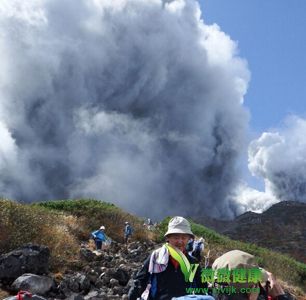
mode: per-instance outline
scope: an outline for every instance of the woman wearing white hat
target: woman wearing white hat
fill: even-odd
[[[162,247],[154,251],[146,260],[142,269],[138,272],[134,278],[134,283],[128,294],[129,300],[136,300],[137,298],[155,300],[169,300],[173,298],[180,297],[194,292],[204,294],[206,286],[201,283],[201,274],[199,265],[196,260],[186,253],[186,246],[190,238],[195,238],[191,230],[189,222],[185,218],[177,216],[171,219],[168,225],[168,229],[165,234],[166,242]],[[203,296],[197,299],[214,299],[209,296]]]

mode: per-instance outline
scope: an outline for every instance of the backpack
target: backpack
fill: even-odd
[[[196,253],[200,253],[202,249],[202,246],[203,242],[200,242],[196,241],[195,248],[193,252]]]
[[[193,247],[194,241],[193,239],[190,239],[187,244],[186,249],[187,252],[192,252],[193,251]]]

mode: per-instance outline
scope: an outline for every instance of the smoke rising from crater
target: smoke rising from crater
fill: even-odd
[[[285,122],[284,128],[273,131],[263,133],[259,138],[251,143],[249,149],[249,168],[254,175],[261,177],[265,180],[266,191],[272,195],[279,201],[297,201],[306,202],[306,143],[305,139],[306,125],[306,120],[297,116],[289,116]]]
[[[32,201],[78,197],[92,197],[115,203],[135,213],[162,216],[172,214],[201,214],[209,210],[210,214],[217,217],[226,217],[235,213],[236,207],[227,197],[236,184],[236,160],[244,143],[244,135],[249,117],[242,104],[249,78],[246,62],[237,56],[236,44],[215,25],[205,25],[198,3],[192,0],[161,1],[119,0],[110,1],[98,0],[63,1],[59,0],[31,0],[27,1],[1,0],[0,8],[0,195],[22,201]]]

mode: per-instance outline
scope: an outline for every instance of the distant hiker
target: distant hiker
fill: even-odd
[[[215,260],[211,268],[216,272],[218,278],[224,278],[215,283],[215,291],[219,292],[214,294],[215,299],[220,300],[243,300],[268,299],[287,300],[291,299],[290,296],[285,295],[284,291],[271,273],[259,267],[254,256],[248,253],[238,250],[233,250],[224,254]],[[227,270],[231,276],[226,277],[224,270]],[[239,280],[235,281],[237,274],[240,274]],[[236,292],[231,294],[227,291],[231,291],[231,290]]]
[[[129,240],[130,236],[131,237],[133,233],[133,229],[129,223],[130,222],[125,222],[124,235],[124,240],[125,244],[127,244]]]
[[[105,226],[101,226],[98,230],[92,232],[91,235],[95,242],[96,248],[96,250],[101,250],[102,248],[102,243],[106,241]]]
[[[148,230],[151,230],[153,225],[153,223],[151,219],[149,217],[147,220],[147,226]]]
[[[203,237],[199,238],[201,239],[195,240],[194,240],[193,244],[193,248],[191,254],[194,257],[200,262],[202,257],[201,256],[202,253],[204,249],[204,241],[205,241]]]
[[[128,295],[128,300],[135,300],[140,297],[140,299],[159,300],[169,300],[175,297],[181,297],[194,292],[204,294],[202,287],[206,289],[206,284],[202,284],[201,279],[201,270],[195,259],[188,255],[186,250],[186,246],[190,238],[195,238],[191,230],[189,222],[183,217],[178,216],[171,219],[168,225],[168,229],[165,234],[166,242],[163,246],[155,250],[145,261],[143,266],[138,272],[133,279],[133,285],[130,289]],[[213,300],[213,297],[204,295],[197,299],[202,299]],[[196,295],[192,299],[197,300]]]

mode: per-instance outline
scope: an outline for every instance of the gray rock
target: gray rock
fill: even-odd
[[[95,284],[95,283],[99,277],[99,273],[97,272],[93,269],[92,269],[88,271],[87,276],[91,283],[94,284]]]
[[[120,267],[116,269],[114,275],[113,273],[113,278],[117,279],[120,285],[125,286],[128,282],[130,278],[130,276],[127,271],[123,268],[120,268]]]
[[[84,300],[84,297],[81,295],[78,295],[74,296],[73,300]]]
[[[78,293],[82,292],[87,293],[90,289],[90,281],[86,276],[86,275],[79,273],[77,273],[73,275],[68,277],[65,277],[62,281],[59,286],[59,290],[64,294],[67,296],[71,294],[71,292]]]
[[[94,260],[96,256],[97,255],[88,249],[86,248],[81,248],[80,250],[80,254],[81,258],[89,262],[94,261]]]
[[[97,299],[99,295],[99,292],[97,291],[92,291],[88,293],[84,298],[86,300],[90,300]]]
[[[119,283],[117,279],[111,278],[109,284],[110,282],[110,287],[113,288],[116,286],[118,286]]]
[[[83,296],[76,293],[73,293],[68,296],[63,299],[67,300],[84,300],[84,297]]]
[[[32,274],[23,274],[23,275],[19,277],[13,282],[12,287],[15,291],[21,290],[25,290],[35,294],[43,295],[49,291],[52,287],[54,285],[54,281],[51,277]]]
[[[13,280],[26,273],[39,274],[37,275],[48,274],[50,252],[48,248],[49,247],[37,245],[29,244],[18,249],[2,255],[0,257],[0,280]]]

